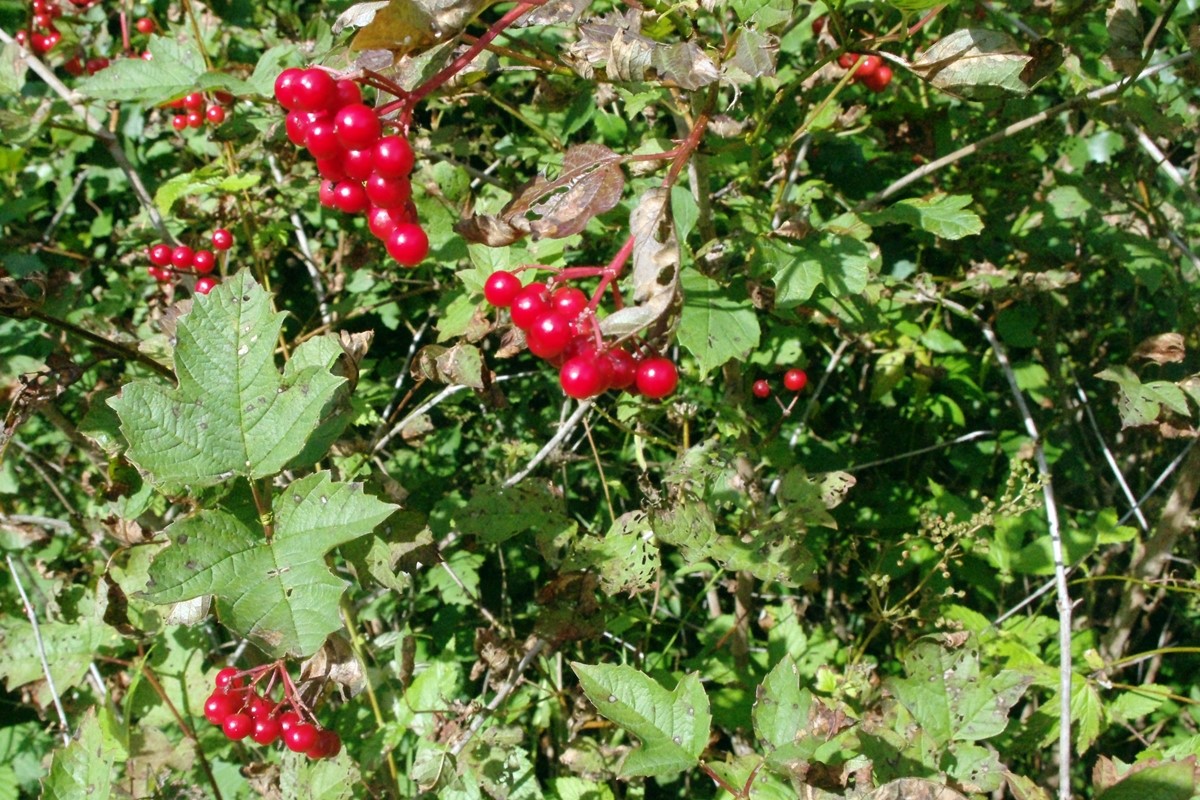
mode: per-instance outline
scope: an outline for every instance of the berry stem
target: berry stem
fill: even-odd
[[[505,14],[459,56],[455,60],[409,94],[379,108],[378,113],[382,116],[398,108],[401,109],[400,122],[402,130],[407,131],[410,126],[413,108],[419,102],[468,66],[497,36],[523,16],[542,4],[544,0],[520,3]]]
[[[600,281],[587,307],[594,313],[602,297],[606,291],[621,274],[633,250],[635,242],[634,236],[630,235],[611,261],[600,272]]]

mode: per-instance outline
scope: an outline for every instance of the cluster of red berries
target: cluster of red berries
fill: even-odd
[[[148,269],[149,274],[160,283],[170,282],[176,275],[191,274],[198,276],[193,290],[198,294],[208,294],[220,281],[211,275],[216,265],[216,251],[227,251],[233,246],[233,234],[225,228],[219,228],[212,233],[211,239],[212,249],[194,249],[187,245],[172,246],[165,243],[157,243],[147,248],[146,253],[151,265]]]
[[[214,679],[215,689],[204,703],[204,715],[212,724],[220,726],[227,739],[238,741],[248,738],[259,744],[269,745],[280,739],[290,751],[304,754],[310,759],[333,758],[341,751],[342,742],[337,733],[331,730],[322,729],[304,705],[299,702],[282,664],[272,664],[242,673],[232,667],[219,670]],[[270,698],[275,673],[284,675],[285,698],[278,704]],[[255,684],[270,673],[273,677],[266,691],[260,695],[253,686],[244,686],[244,676],[251,676]]]
[[[794,368],[786,371],[783,378],[784,385],[787,390],[797,393],[804,389],[808,382],[807,374],[801,369]],[[765,379],[757,379],[752,386],[752,393],[759,398],[767,398],[772,394],[771,383]]]
[[[883,91],[890,83],[893,77],[893,71],[879,56],[873,55],[860,56],[854,53],[843,53],[838,60],[838,64],[845,69],[853,69],[856,63],[858,64],[851,77],[851,82],[859,81],[870,90],[877,93]]]
[[[26,45],[37,55],[45,55],[55,48],[61,40],[61,35],[55,24],[55,20],[62,16],[63,10],[56,0],[33,0],[31,4],[32,15],[29,29],[18,30],[14,37],[19,44]],[[79,2],[74,4],[83,7]]]
[[[502,270],[491,273],[485,284],[484,297],[495,308],[508,308],[513,325],[524,332],[529,351],[559,368],[559,379],[563,392],[572,398],[584,399],[596,396],[610,389],[634,391],[653,399],[667,397],[678,385],[678,374],[675,364],[667,358],[652,354],[632,353],[624,347],[605,343],[596,325],[594,309],[583,292],[577,288],[565,286],[554,288],[543,282],[533,282],[524,286],[514,273]]]
[[[172,125],[175,130],[181,132],[188,128],[201,128],[206,122],[216,127],[223,123],[227,116],[225,106],[233,102],[233,96],[225,92],[215,92],[210,102],[203,92],[192,92],[165,105],[165,107],[181,112],[174,115],[172,119]]]
[[[286,133],[291,142],[306,149],[316,160],[317,169],[323,180],[320,187],[320,203],[348,214],[365,214],[370,232],[383,241],[390,256],[403,266],[414,267],[424,260],[429,251],[428,237],[418,222],[412,199],[411,175],[415,157],[409,142],[399,134],[386,134],[377,111],[365,104],[358,84],[348,79],[337,79],[321,68],[288,68],[275,81],[275,98],[287,112]]]

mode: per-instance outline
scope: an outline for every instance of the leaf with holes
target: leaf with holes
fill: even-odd
[[[1030,677],[1012,670],[1004,670],[992,676],[981,675],[978,653],[968,650],[955,653],[930,640],[922,640],[915,644],[904,659],[906,677],[889,680],[892,692],[928,734],[940,743],[983,740],[1000,734],[1007,725],[1009,711],[1032,681]]]
[[[207,486],[221,483],[238,474],[257,479],[276,474],[300,454],[344,379],[331,373],[331,360],[339,351],[313,339],[297,348],[281,375],[275,366],[275,350],[284,315],[271,309],[269,296],[244,270],[197,301],[178,324],[175,363],[179,387],[171,389],[154,380],[137,380],[126,385],[118,396],[107,401],[121,419],[121,431],[130,444],[128,456],[158,484]],[[318,350],[322,357],[313,359],[311,350]]]
[[[209,595],[216,596],[223,623],[261,648],[270,658],[309,656],[322,646],[328,634],[342,627],[338,604],[346,583],[329,572],[324,555],[333,548],[371,532],[397,508],[365,494],[360,484],[334,482],[325,471],[295,481],[276,497],[272,505],[273,537],[267,538],[253,515],[221,509],[205,510],[169,525],[165,532],[173,543],[157,556],[150,569],[150,580],[143,595],[153,602],[167,604]]]
[[[638,738],[642,745],[631,751],[620,767],[622,777],[664,775],[694,767],[708,742],[711,720],[708,698],[696,673],[690,673],[681,679],[673,691],[668,691],[648,676],[631,667],[620,665],[588,665],[572,661],[572,666],[586,695],[602,715]]]

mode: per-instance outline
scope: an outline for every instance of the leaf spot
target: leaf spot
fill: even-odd
[[[243,345],[238,351],[238,356],[245,356],[248,352],[248,345]]]
[[[673,742],[677,745],[681,745],[682,743],[681,737],[677,736],[673,737]]]
[[[323,505],[328,503],[328,498],[325,496],[321,496],[320,499],[321,504]]]
[[[613,703],[615,703],[617,699],[615,695],[610,694],[608,697],[608,702]]]

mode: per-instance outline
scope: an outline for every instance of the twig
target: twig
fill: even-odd
[[[574,413],[563,423],[555,434],[523,468],[504,481],[502,488],[509,488],[517,484],[526,477],[543,461],[557,449],[579,423],[587,411],[591,408],[593,401],[589,399],[580,401]]]
[[[298,251],[309,275],[317,299],[320,316],[324,326],[329,327],[332,323],[326,294],[320,270],[313,255],[311,246],[298,211],[290,208],[289,216],[296,238]],[[268,164],[277,185],[281,185],[284,181],[284,177],[278,165],[277,160],[274,154],[269,154],[268,159]]]
[[[1035,460],[1042,483],[1042,489],[1055,572],[1056,606],[1059,618],[1059,715],[1060,719],[1058,792],[1060,800],[1071,800],[1071,690],[1073,673],[1071,643],[1071,628],[1072,606],[1066,578],[1066,570],[1060,524],[1051,471],[1045,453],[1043,441],[1005,349],[989,323],[964,306],[945,298],[929,297],[933,302],[937,302],[964,318],[975,322],[987,340],[1006,379],[1012,396],[1027,433],[1033,442]]]
[[[408,374],[420,342],[431,323],[432,319],[426,319],[413,335],[405,360],[394,381],[392,397],[380,416],[381,420],[371,438],[372,442],[376,441],[383,433],[383,428],[396,410],[400,399],[400,391]]]
[[[0,524],[10,523],[15,524],[36,525],[70,533],[74,529],[71,523],[61,520],[42,516],[24,515],[16,515],[0,514]]]
[[[92,115],[83,102],[81,95],[63,84],[49,67],[22,45],[18,50],[18,55],[49,87],[56,94],[63,99],[83,121],[88,131],[103,143],[118,166],[129,180],[135,195],[165,242],[175,242],[144,184],[114,134]],[[13,45],[16,41],[4,30],[0,28],[0,42]]]
[[[1142,149],[1149,155],[1161,172],[1169,178],[1188,198],[1195,205],[1200,207],[1200,194],[1180,172],[1144,130],[1131,122],[1127,122],[1126,127],[1133,133]]]
[[[509,679],[485,707],[472,721],[471,725],[458,741],[450,749],[450,754],[457,757],[470,741],[482,727],[486,720],[512,693],[520,683],[524,673],[533,661],[547,645],[546,641],[539,637],[525,654],[515,668]]]
[[[67,210],[72,204],[82,185],[90,173],[90,168],[84,168],[77,175],[71,189],[66,196],[47,226],[42,236],[42,244],[49,244],[53,232],[66,214]]]
[[[983,438],[994,436],[994,431],[980,430],[963,435],[951,440],[942,442],[897,455],[861,464],[856,464],[846,467],[843,471],[851,473],[879,466],[930,452]]]
[[[1131,508],[1143,532],[1149,533],[1149,525],[1137,500],[1134,496],[1100,430],[1083,387],[1075,380],[1075,386],[1076,392],[1084,409],[1086,417],[1099,443],[1107,463]]]
[[[29,317],[84,339],[115,354],[125,361],[134,361],[147,367],[170,380],[174,381],[175,377],[171,370],[140,351],[108,339],[100,335],[62,319],[53,316],[33,307],[24,306],[20,307],[0,309],[0,315],[18,319]]]
[[[921,166],[898,179],[881,191],[861,202],[854,210],[859,212],[877,205],[909,185],[930,175],[947,166],[974,154],[985,147],[1040,124],[1062,113],[1085,103],[1096,101],[1117,93],[1128,83],[1128,78],[1096,89],[1058,104],[1006,127],[977,141]],[[1146,69],[1137,76],[1136,80],[1148,78],[1177,64],[1186,62],[1194,57],[1194,50],[1188,51]]]
[[[20,595],[28,619],[31,625],[37,651],[46,680],[61,727],[61,733],[65,746],[71,743],[70,726],[50,669],[43,641],[34,608],[27,594],[11,555],[6,554],[5,558],[11,575]]]

